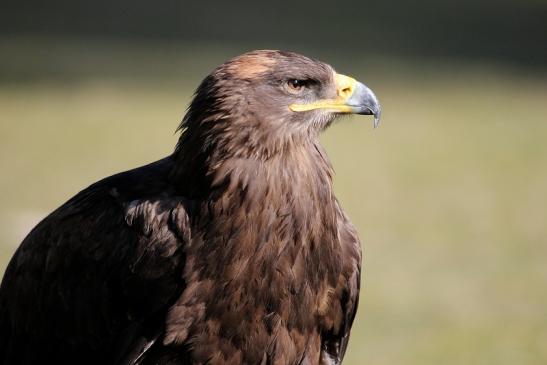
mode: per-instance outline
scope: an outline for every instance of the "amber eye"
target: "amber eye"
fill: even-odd
[[[303,88],[307,86],[307,82],[306,80],[296,79],[289,79],[287,82],[287,87],[290,92],[295,93],[301,92]]]

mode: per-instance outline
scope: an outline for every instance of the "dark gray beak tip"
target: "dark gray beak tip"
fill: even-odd
[[[377,128],[380,122],[381,116],[381,107],[379,102],[376,96],[373,91],[363,84],[358,82],[357,85],[357,89],[351,99],[352,103],[357,106],[357,114],[372,115],[374,116],[374,128]]]
[[[374,128],[377,128],[380,122],[381,118],[381,108],[379,104],[377,107],[372,107],[367,106],[361,109],[363,110],[357,114],[366,115],[373,115],[374,117]]]
[[[374,128],[377,128],[380,122],[381,118],[381,107],[379,104],[378,107],[376,111],[373,111],[374,119]]]

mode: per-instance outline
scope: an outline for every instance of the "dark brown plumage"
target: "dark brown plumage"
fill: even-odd
[[[174,154],[157,162],[101,180],[76,195],[37,225],[22,243],[9,264],[0,287],[0,364],[56,363],[61,364],[339,364],[344,356],[358,300],[361,253],[357,234],[335,198],[332,188],[332,168],[316,136],[341,113],[380,114],[379,106],[370,89],[350,78],[336,74],[330,66],[297,54],[275,51],[254,51],[228,61],[210,74],[198,88],[181,126],[182,133]]]

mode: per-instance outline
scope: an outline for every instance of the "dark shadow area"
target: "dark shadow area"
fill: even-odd
[[[265,3],[252,1],[161,1],[129,0],[109,1],[105,0],[87,1],[58,0],[46,2],[34,0],[19,1],[9,0],[3,4],[0,14],[0,32],[5,35],[117,38],[148,41],[169,40],[192,42],[234,42],[285,46],[285,48],[308,47],[338,49],[343,51],[356,50],[361,53],[395,56],[430,58],[438,57],[500,62],[543,69],[547,64],[547,3],[541,0],[507,1],[483,0],[438,1],[432,0],[409,1],[399,0],[386,1],[336,2],[322,0],[311,2],[282,1]]]

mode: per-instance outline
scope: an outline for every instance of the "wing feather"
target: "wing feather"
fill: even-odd
[[[330,315],[332,319],[333,326],[323,334],[323,346],[321,358],[322,364],[341,364],[345,354],[349,340],[351,328],[356,314],[359,298],[360,282],[361,260],[361,248],[359,239],[356,230],[345,213],[337,203],[338,215],[339,236],[342,249],[342,270],[337,287],[336,286],[334,297],[338,305],[333,305]]]
[[[37,225],[23,241],[8,266],[0,290],[0,364],[26,364],[41,363],[45,357],[54,363],[107,363],[105,359],[127,359],[133,355],[138,357],[149,348],[161,329],[160,323],[170,303],[181,293],[185,286],[182,274],[185,260],[184,247],[191,234],[185,198],[166,194],[158,176],[158,166],[150,166],[111,177],[91,186],[74,197]],[[146,191],[148,195],[139,198],[140,191]]]

